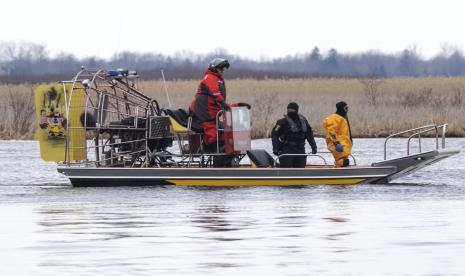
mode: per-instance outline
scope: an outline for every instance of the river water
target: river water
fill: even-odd
[[[282,187],[197,188],[189,187],[148,187],[72,188],[67,179],[56,172],[56,164],[40,161],[37,142],[32,141],[0,141],[0,275],[262,275],[465,275],[465,154],[461,153],[391,184],[379,185]],[[359,164],[382,160],[384,139],[355,139],[354,154]],[[405,154],[406,141],[402,139],[390,142],[390,156]],[[462,148],[465,141],[461,139],[449,139],[446,146],[453,148]],[[269,140],[253,141],[255,147],[269,147]],[[324,148],[322,139],[316,139],[320,149]]]

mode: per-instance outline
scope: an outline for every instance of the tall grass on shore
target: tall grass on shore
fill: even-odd
[[[276,79],[258,80],[249,79],[227,80],[228,102],[246,102],[252,105],[252,136],[256,138],[269,137],[274,124],[286,111],[287,104],[292,100],[300,104],[300,112],[307,117],[317,136],[324,136],[321,124],[324,117],[335,111],[335,104],[342,100],[347,102],[350,107],[349,116],[354,137],[385,137],[391,133],[427,124],[449,123],[448,134],[452,136],[465,136],[465,77],[453,78],[439,77],[429,78],[403,78],[381,79],[367,78],[363,79],[347,78]],[[30,85],[0,85],[0,110],[4,116],[0,123],[0,139],[32,139],[36,126],[36,121],[33,104],[33,97]],[[186,108],[193,99],[199,80],[179,80],[166,83],[173,108]],[[167,107],[167,100],[162,81],[141,81],[139,85],[139,90],[156,99],[163,107]]]
[[[0,85],[0,139],[32,139],[37,128],[34,102],[33,85]]]
[[[301,113],[307,117],[317,135],[324,136],[321,124],[322,120],[328,115],[335,112],[335,104],[342,100],[347,102],[350,106],[349,117],[354,137],[384,137],[394,132],[429,124],[449,123],[448,134],[452,136],[463,136],[465,124],[465,78],[430,77],[425,78],[360,79],[348,78],[279,79],[257,80],[247,79],[227,81],[228,97],[228,102],[246,102],[252,105],[252,113],[253,137],[269,137],[275,121],[281,118],[286,111],[286,106],[292,100],[299,104]],[[167,83],[169,94],[173,107],[186,107],[193,98],[199,81],[176,81]],[[165,107],[167,103],[162,81],[148,81],[141,83],[140,88],[149,95],[157,99]]]

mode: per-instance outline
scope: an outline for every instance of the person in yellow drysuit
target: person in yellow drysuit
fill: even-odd
[[[337,111],[327,117],[323,121],[323,127],[326,132],[326,141],[328,150],[332,153],[335,160],[335,167],[345,167],[349,166],[349,160],[348,158],[351,153],[352,149],[352,138],[349,121],[347,115],[349,107],[345,102],[341,101],[336,104]]]

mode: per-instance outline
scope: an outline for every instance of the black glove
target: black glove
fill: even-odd
[[[316,148],[312,148],[312,154],[316,154],[317,152],[317,148],[315,147]]]
[[[223,109],[223,110],[227,111],[231,110],[230,106],[228,105],[224,102],[223,101],[221,105]]]
[[[273,153],[274,155],[278,156],[282,154],[283,153],[279,150],[275,150],[274,148]]]
[[[250,110],[251,108],[251,106],[247,103],[243,103],[241,102],[236,105],[239,107],[248,107],[246,108]]]

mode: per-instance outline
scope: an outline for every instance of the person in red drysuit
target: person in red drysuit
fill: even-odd
[[[190,112],[194,114],[195,119],[199,122],[203,129],[204,134],[203,138],[204,142],[204,150],[209,153],[216,152],[217,146],[217,136],[216,117],[219,111],[223,110],[227,110],[231,107],[238,106],[244,106],[250,109],[250,105],[246,103],[241,103],[227,104],[226,99],[226,85],[223,77],[225,69],[230,67],[228,60],[221,58],[215,58],[210,63],[205,72],[204,77],[200,83],[194,99],[189,107]],[[219,140],[222,140],[220,135]]]

